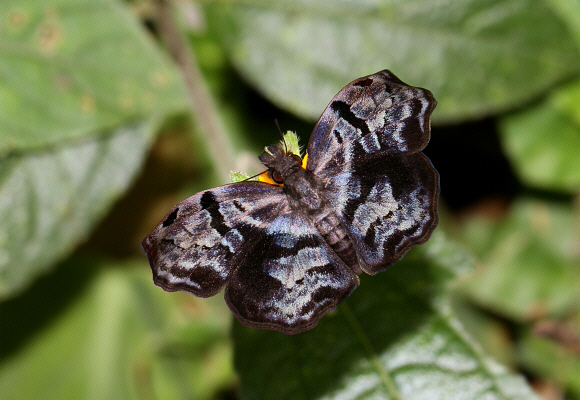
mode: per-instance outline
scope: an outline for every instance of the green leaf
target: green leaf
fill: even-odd
[[[541,376],[548,377],[566,387],[578,396],[580,396],[580,355],[578,352],[578,339],[580,331],[580,325],[576,320],[575,332],[569,332],[568,340],[576,343],[562,343],[560,339],[566,339],[561,337],[551,337],[530,331],[525,334],[522,340],[518,341],[517,349],[519,358],[523,365],[529,370]],[[563,330],[571,328],[566,326],[564,329],[558,328]]]
[[[168,115],[184,109],[187,98],[176,69],[153,44],[131,14],[118,2],[107,0],[96,2],[77,0],[18,1],[8,0],[0,3],[0,299],[15,294],[56,261],[62,258],[87,236],[93,226],[126,189],[141,166],[157,127]]]
[[[167,399],[213,399],[217,391],[232,383],[231,347],[228,336],[230,314],[221,307],[212,306],[211,301],[198,299],[186,293],[167,293],[151,283],[150,270],[144,261],[114,265],[76,257],[59,267],[58,273],[43,278],[33,286],[34,291],[4,304],[0,312],[0,319],[11,322],[11,328],[0,330],[0,385],[3,397],[13,399]]]
[[[0,159],[0,250],[0,299],[16,294],[50,266],[69,252],[82,240],[86,238],[94,224],[101,218],[111,205],[126,189],[141,166],[153,138],[154,125],[148,122],[142,122],[131,127],[123,128],[104,136],[41,151],[16,154]]]
[[[280,144],[280,145],[284,147],[287,152],[298,155],[302,157],[303,153],[301,150],[301,147],[299,143],[299,137],[295,132],[291,131],[287,131],[287,132],[283,134],[283,139]]]
[[[154,114],[162,115],[184,109],[187,98],[176,70],[146,36],[138,23],[119,2],[108,0],[96,1],[74,0],[2,0],[0,4],[0,155],[32,148],[36,149],[72,139],[103,134],[120,125]]]
[[[505,118],[500,122],[500,130],[503,146],[516,171],[522,180],[528,184],[547,189],[565,191],[578,191],[580,187],[580,158],[577,153],[580,148],[580,82],[577,82],[537,105]]]
[[[479,304],[518,321],[533,319],[546,315],[559,315],[580,304],[580,294],[577,283],[580,279],[580,259],[577,251],[580,240],[580,232],[577,223],[578,214],[573,205],[568,203],[552,203],[530,200],[521,200],[512,206],[510,214],[493,226],[483,225],[477,220],[471,222],[462,231],[461,235],[467,242],[477,244],[472,247],[478,249],[482,265],[470,278],[465,280],[461,287],[464,293]]]
[[[235,364],[241,378],[242,399],[362,399],[370,398],[393,399],[537,399],[523,379],[509,372],[488,358],[466,332],[450,307],[444,292],[453,278],[461,275],[472,268],[471,258],[459,247],[448,241],[439,234],[434,235],[428,243],[412,251],[401,261],[385,272],[372,277],[364,276],[360,287],[332,313],[324,317],[313,330],[293,336],[250,328],[237,324],[233,327],[236,343]]]
[[[249,179],[251,177],[245,173],[237,171],[231,171],[230,176],[231,182],[234,183],[241,182]]]
[[[553,101],[550,105],[558,112],[559,112],[569,125],[574,125],[578,131],[580,128],[580,81],[576,81],[576,82],[565,87],[559,90],[553,94]]]
[[[547,0],[547,2],[554,11],[567,26],[572,34],[576,42],[577,47],[580,48],[580,2],[576,1]]]
[[[458,121],[480,117],[518,105],[538,95],[556,82],[580,70],[580,58],[570,33],[565,25],[544,2],[535,0],[437,2],[421,0],[399,2],[351,1],[340,2],[295,0],[283,2],[227,1],[208,4],[209,20],[222,37],[236,66],[249,81],[275,103],[303,117],[315,119],[341,87],[358,77],[388,68],[408,84],[430,88],[439,103],[434,115],[435,121]]]

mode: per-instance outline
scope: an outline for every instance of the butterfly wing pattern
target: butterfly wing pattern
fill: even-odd
[[[200,297],[213,296],[221,290],[228,280],[225,300],[240,320],[249,325],[279,330],[286,333],[292,333],[313,327],[320,317],[333,308],[358,286],[358,277],[333,251],[307,218],[290,210],[287,199],[280,186],[254,181],[248,181],[223,186],[200,192],[176,205],[142,242],[153,270],[154,283],[168,291],[186,290]]]
[[[172,209],[142,243],[151,264],[155,283],[168,291],[185,290],[202,297],[213,296],[225,286],[225,301],[243,324],[293,334],[312,328],[327,311],[334,308],[358,286],[361,271],[372,274],[383,270],[399,259],[414,245],[426,241],[437,224],[438,175],[428,159],[421,152],[429,140],[431,115],[436,103],[429,90],[408,86],[389,71],[385,70],[350,82],[335,96],[322,115],[312,134],[308,148],[308,162],[304,170],[300,158],[275,145],[269,146],[259,159],[282,179],[283,184],[247,181],[226,185],[200,192],[183,201]]]
[[[340,91],[326,108],[312,134],[308,149],[309,158],[307,168],[327,183],[329,200],[346,227],[355,247],[361,269],[370,274],[382,271],[402,257],[411,246],[426,241],[437,224],[437,205],[439,189],[438,175],[428,159],[421,152],[430,139],[430,116],[437,103],[428,90],[407,85],[386,69],[375,74],[355,80]]]
[[[257,182],[241,182],[236,184],[230,184],[203,191],[192,196],[178,204],[165,216],[163,220],[144,240],[142,244],[148,256],[152,268],[154,283],[168,291],[186,290],[199,297],[211,297],[222,289],[235,266],[239,264],[253,244],[260,239],[275,217],[288,209],[287,199],[278,186]]]
[[[232,274],[226,289],[226,301],[241,321],[249,325],[275,329],[288,333],[305,330],[315,325],[320,317],[330,309],[334,308],[358,286],[359,278],[338,256],[326,242],[309,219],[298,213],[287,213],[281,215],[272,222],[266,233],[255,244],[252,256],[245,259]]]

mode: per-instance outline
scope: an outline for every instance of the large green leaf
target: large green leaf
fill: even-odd
[[[86,237],[95,223],[125,190],[142,164],[152,139],[154,126],[148,122],[140,122],[131,127],[122,128],[106,136],[93,138],[80,142],[39,151],[11,155],[0,159],[0,253],[0,299],[18,292],[56,261],[64,256]]]
[[[530,185],[552,190],[577,192],[580,188],[580,158],[577,153],[580,146],[580,81],[576,81],[559,90],[540,103],[504,118],[499,125],[504,148],[514,168],[522,180]],[[547,1],[567,25],[577,48],[580,48],[580,2],[551,0]]]
[[[484,355],[480,348],[466,332],[452,310],[444,293],[452,279],[472,268],[471,259],[462,249],[443,238],[441,234],[435,234],[428,243],[412,251],[401,261],[385,272],[372,277],[363,277],[360,287],[331,314],[324,317],[313,330],[293,336],[235,325],[234,333],[236,341],[235,363],[241,377],[242,399],[366,399],[370,398],[391,399],[536,399],[523,379],[507,371]]]
[[[546,315],[560,315],[580,304],[580,293],[577,288],[580,277],[580,259],[578,253],[578,244],[580,240],[577,211],[571,203],[552,203],[530,200],[520,200],[514,204],[510,213],[507,217],[495,224],[474,220],[466,224],[461,235],[468,242],[478,251],[482,265],[471,277],[463,282],[462,289],[471,298],[487,308],[518,321],[533,319]]]
[[[169,115],[184,109],[187,99],[176,70],[157,48],[121,3],[110,0],[98,1],[71,0],[23,1],[0,1],[0,299],[15,294],[87,236],[92,227],[126,189],[141,166],[160,121]]]
[[[558,92],[538,105],[524,110],[516,114],[504,118],[500,125],[500,132],[505,150],[515,169],[523,181],[531,185],[553,190],[576,191],[580,190],[580,158],[577,153],[580,148],[580,81]]]
[[[213,399],[216,391],[230,384],[233,377],[231,350],[228,335],[230,314],[223,312],[223,302],[202,301],[186,293],[166,293],[152,283],[149,268],[144,261],[115,265],[74,257],[58,268],[57,273],[44,277],[33,285],[34,292],[5,303],[0,307],[0,320],[9,323],[10,329],[0,329],[0,384],[3,399],[59,399]]]
[[[154,113],[162,114],[184,108],[186,97],[175,69],[146,36],[135,19],[118,2],[110,0],[89,1],[81,0],[2,0],[0,4],[0,154],[32,148],[37,148],[71,139],[108,132],[111,128]]]
[[[387,68],[409,84],[430,88],[439,102],[434,118],[439,121],[455,121],[482,116],[517,105],[534,97],[556,82],[580,69],[580,58],[569,30],[543,2],[538,0],[511,0],[444,2],[421,0],[395,2],[389,1],[317,1],[294,0],[285,2],[225,1],[207,7],[212,22],[230,51],[231,57],[242,74],[274,102],[304,117],[315,119],[341,87],[355,78]]]

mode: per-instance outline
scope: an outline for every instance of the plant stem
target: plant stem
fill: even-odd
[[[232,144],[228,137],[221,121],[209,90],[206,86],[194,55],[176,24],[172,15],[171,0],[157,0],[158,10],[158,21],[161,38],[182,72],[191,101],[191,111],[205,140],[211,158],[215,163],[215,168],[221,180],[229,181],[229,172],[234,169],[235,155]]]

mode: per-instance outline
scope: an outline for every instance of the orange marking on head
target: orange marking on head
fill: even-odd
[[[265,171],[265,172],[259,175],[258,179],[259,181],[269,183],[269,184],[280,185],[282,186],[284,184],[280,184],[276,182],[272,179],[271,172],[269,171]]]
[[[285,186],[283,185],[285,184],[276,182],[272,177],[272,175],[271,171],[267,170],[258,176],[259,181],[271,184],[282,186]],[[302,160],[302,169],[306,169],[308,157],[308,156],[307,152]]]

